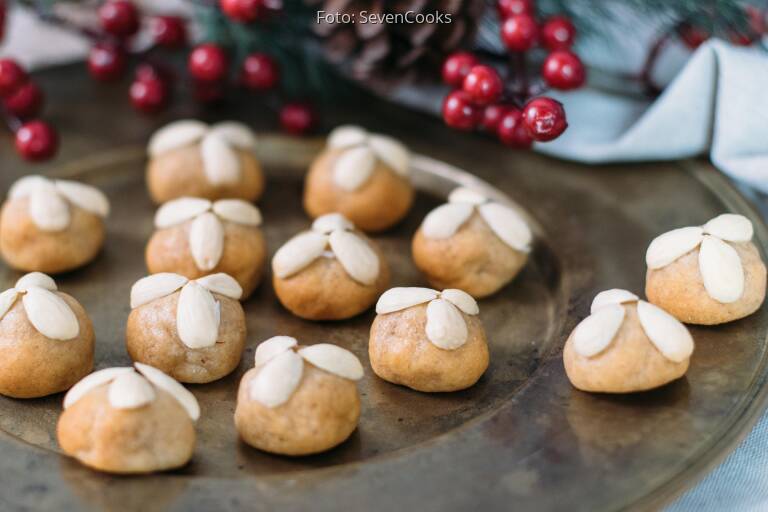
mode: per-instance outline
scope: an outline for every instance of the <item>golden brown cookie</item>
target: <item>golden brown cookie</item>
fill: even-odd
[[[198,197],[214,200],[228,198],[237,198],[253,202],[262,195],[264,187],[264,176],[260,165],[254,153],[255,137],[249,128],[238,122],[222,122],[210,126],[197,120],[181,120],[169,124],[157,131],[150,140],[148,147],[149,159],[146,175],[149,192],[153,201],[159,204],[181,197]]]
[[[355,382],[363,377],[363,368],[359,361],[351,352],[334,345],[322,344],[300,347],[295,339],[285,336],[276,336],[260,344],[255,355],[255,367],[245,374],[240,383],[235,414],[235,424],[242,439],[251,446],[268,452],[294,456],[318,453],[331,449],[346,440],[357,427],[360,414],[360,397]]]
[[[143,473],[172,469],[185,465],[193,455],[195,443],[194,422],[198,419],[200,411],[195,397],[176,381],[156,368],[136,362],[135,368],[109,368],[92,373],[75,385],[65,396],[64,409],[57,426],[57,437],[62,450],[85,465],[97,470],[118,474]]]
[[[369,308],[388,285],[390,273],[388,265],[379,246],[356,229],[351,222],[339,214],[327,214],[315,220],[310,231],[302,232],[291,239],[276,252],[272,261],[273,281],[276,294],[281,303],[296,316],[311,320],[337,320],[352,317]]]
[[[599,293],[592,303],[591,314],[576,327],[566,342],[563,353],[563,359],[567,375],[573,386],[583,391],[613,393],[627,393],[649,390],[666,384],[681,377],[686,373],[694,347],[693,339],[685,326],[671,315],[655,305],[641,300],[635,295],[625,290],[613,289]]]
[[[14,287],[0,294],[0,394],[17,398],[32,398],[45,396],[67,390],[92,369],[94,353],[94,333],[91,321],[82,306],[73,297],[58,291],[55,283],[49,276],[35,272],[26,275],[19,279]]]
[[[413,238],[412,251],[415,264],[424,273],[431,284],[437,288],[458,288],[477,298],[485,297],[496,292],[512,280],[520,271],[527,261],[532,241],[532,234],[525,221],[515,210],[499,203],[490,201],[478,192],[464,188],[458,188],[452,192],[447,203],[430,212]]]
[[[251,294],[263,276],[267,250],[263,234],[260,228],[261,214],[254,205],[238,199],[224,199],[212,203],[206,199],[194,198],[180,198],[164,204],[155,215],[155,231],[146,247],[146,263],[150,273],[170,272],[180,274],[190,279],[195,279],[209,274],[224,273],[235,278],[243,289],[243,300]]]
[[[106,197],[96,188],[77,182],[65,180],[50,180],[41,176],[27,176],[17,181],[10,189],[8,198],[3,205],[0,215],[0,250],[6,262],[16,270],[60,273],[83,266],[94,259],[103,245],[105,233],[104,220],[109,212],[109,203]]]
[[[757,311],[765,300],[766,286],[766,268],[757,248],[751,241],[753,234],[753,224],[744,216],[732,214],[723,214],[711,220],[702,227],[689,227],[677,229],[661,235],[652,241],[646,254],[647,271],[646,280],[646,294],[649,301],[664,309],[683,322],[707,325],[724,323],[745,317]]]
[[[462,290],[450,289],[441,292],[425,288],[392,288],[382,295],[376,306],[377,315],[371,327],[369,342],[369,355],[372,368],[379,377],[390,382],[407,386],[418,391],[431,392],[444,392],[461,390],[470,387],[476,383],[488,367],[489,355],[485,332],[478,317],[479,309],[473,298]]]
[[[158,368],[181,382],[192,383],[206,383],[219,379],[232,372],[239,364],[245,344],[246,327],[243,309],[238,300],[242,291],[237,282],[227,274],[212,274],[196,280],[190,280],[178,274],[160,273],[140,279],[131,290],[131,310],[126,329],[126,347],[132,359]]]
[[[370,134],[360,127],[352,126],[343,126],[336,129],[329,135],[327,148],[313,162],[306,177],[304,192],[304,207],[310,217],[315,218],[328,213],[339,212],[349,219],[360,229],[367,232],[382,231],[394,225],[404,218],[410,208],[414,198],[414,190],[409,178],[409,152],[403,145],[388,136]]]

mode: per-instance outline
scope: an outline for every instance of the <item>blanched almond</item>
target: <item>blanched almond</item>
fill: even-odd
[[[264,341],[257,346],[254,359],[255,361],[255,366],[260,366],[268,362],[277,356],[285,352],[298,345],[298,341],[294,338],[289,336],[275,336]]]
[[[447,300],[464,312],[466,314],[471,315],[475,315],[479,314],[479,308],[477,303],[472,296],[460,289],[447,289],[442,291],[440,295],[443,299]]]
[[[532,234],[526,222],[516,211],[509,207],[496,203],[487,203],[478,206],[478,211],[490,228],[504,243],[517,250],[523,252],[529,252],[532,239]]]
[[[272,263],[272,268],[275,275],[279,278],[286,278],[302,270],[321,255],[325,249],[328,242],[328,236],[314,232],[304,232],[295,236],[278,249],[273,258]]]
[[[181,120],[171,123],[156,131],[151,137],[148,144],[148,152],[150,156],[154,157],[171,150],[192,144],[200,140],[208,132],[208,127],[205,123],[195,120]]]
[[[217,266],[223,253],[224,245],[224,230],[220,220],[212,212],[205,212],[194,219],[190,227],[189,236],[189,247],[192,256],[198,269],[205,271],[209,271]]]
[[[246,125],[242,123],[234,121],[225,121],[211,125],[210,132],[215,133],[223,137],[231,145],[244,150],[253,150],[256,146],[256,138],[252,130]]]
[[[468,203],[446,203],[431,211],[425,218],[421,226],[422,233],[425,237],[435,239],[444,239],[453,236],[459,229],[470,217],[474,211],[474,206]]]
[[[200,410],[199,405],[194,395],[177,381],[157,368],[137,362],[133,364],[139,372],[148,380],[157,387],[165,391],[174,397],[185,410],[193,421],[198,421],[200,414]]]
[[[115,377],[109,386],[108,391],[108,399],[111,406],[118,409],[132,409],[141,407],[150,403],[155,399],[156,394],[151,384],[142,376],[133,371],[122,373]]]
[[[34,190],[29,197],[29,214],[35,224],[40,230],[53,232],[65,230],[69,225],[70,221],[70,213],[69,208],[66,202],[59,194],[55,188],[41,187]]]
[[[712,219],[705,224],[703,228],[706,233],[717,237],[723,240],[733,242],[747,242],[752,239],[754,231],[752,223],[748,218],[742,215],[734,214],[722,214]]]
[[[364,374],[362,365],[359,360],[352,352],[332,344],[325,343],[321,343],[302,348],[297,353],[307,361],[317,367],[343,378],[351,380],[358,380],[362,378]]]
[[[396,287],[388,290],[381,295],[376,304],[376,314],[386,314],[406,309],[410,307],[428,302],[438,297],[439,293],[435,290],[427,288],[417,287]]]
[[[139,279],[132,287],[130,297],[130,304],[132,309],[166,296],[172,294],[186,284],[188,280],[186,277],[173,273],[159,273]]]
[[[682,362],[692,354],[694,347],[693,339],[685,326],[670,314],[658,307],[645,301],[638,301],[637,310],[640,323],[645,333],[658,350],[668,359],[674,362]]]
[[[376,282],[379,274],[380,264],[378,256],[368,243],[355,233],[346,231],[337,231],[331,233],[329,237],[329,244],[335,255],[350,277],[356,281],[365,285],[371,285]]]
[[[30,196],[34,190],[41,188],[46,188],[51,189],[53,185],[50,180],[40,175],[29,175],[21,178],[14,182],[10,188],[7,196],[11,199],[15,199]]]
[[[370,135],[368,143],[378,159],[384,162],[398,174],[405,177],[409,174],[410,156],[408,149],[400,142],[388,136],[380,135]]]
[[[113,367],[100,370],[92,373],[88,375],[75,384],[65,395],[62,408],[67,409],[92,390],[113,380],[118,376],[127,373],[133,373],[133,368],[129,367]]]
[[[366,146],[361,146],[348,149],[338,156],[333,165],[333,179],[335,184],[344,190],[349,191],[354,191],[361,187],[370,177],[375,167],[375,156],[372,150]]]
[[[14,286],[17,291],[22,292],[26,291],[31,286],[35,286],[46,289],[50,291],[56,291],[57,287],[54,280],[49,276],[40,272],[31,272],[21,277]]]
[[[318,233],[329,234],[333,231],[338,230],[353,230],[355,225],[340,213],[330,213],[321,216],[314,220],[312,226],[312,230],[318,232]]]
[[[699,268],[705,289],[710,297],[721,303],[731,303],[740,299],[744,291],[744,273],[740,257],[734,248],[716,237],[707,235],[702,241],[699,254]]]
[[[217,133],[213,132],[207,134],[203,139],[200,146],[201,155],[205,174],[209,182],[213,185],[229,185],[236,184],[240,178],[240,166],[239,157],[237,153],[223,136]]]
[[[54,292],[35,286],[30,286],[22,299],[28,319],[38,332],[51,339],[68,340],[75,338],[79,333],[79,324],[77,318],[72,310],[66,302]]]
[[[573,346],[575,351],[583,357],[592,357],[600,353],[608,347],[623,323],[625,316],[625,307],[618,304],[612,304],[600,308],[580,322],[575,329],[573,335]]]
[[[259,226],[262,221],[262,217],[258,208],[252,204],[240,199],[224,199],[216,201],[213,205],[213,212],[224,220],[250,226]]]
[[[207,211],[211,208],[211,202],[207,199],[188,197],[183,197],[169,201],[161,206],[157,211],[154,220],[155,228],[162,229],[185,222]]]
[[[18,297],[18,293],[16,289],[12,288],[0,293],[0,321],[14,304]]]
[[[328,146],[332,148],[344,148],[359,145],[365,143],[367,139],[367,131],[359,126],[351,125],[345,125],[335,128],[329,135],[327,141]]]
[[[234,278],[224,273],[216,273],[196,279],[196,282],[212,292],[237,300],[241,299],[242,293],[242,288]]]
[[[465,203],[477,206],[478,205],[488,202],[488,198],[483,194],[473,189],[466,187],[458,187],[449,194],[448,201],[450,203]]]
[[[426,335],[430,342],[439,348],[447,350],[453,350],[458,348],[465,344],[468,336],[468,329],[465,321],[458,308],[446,300],[440,299],[434,299],[427,305],[426,318]]]
[[[699,227],[684,227],[667,232],[655,238],[650,244],[646,253],[646,264],[649,269],[657,269],[665,267],[682,256],[698,247],[702,240],[703,234],[703,229]]]
[[[611,289],[600,292],[596,295],[591,305],[591,313],[594,314],[599,309],[607,305],[620,304],[637,301],[639,297],[629,291],[621,289]]]
[[[73,204],[82,209],[98,216],[105,218],[109,215],[110,205],[108,199],[101,191],[94,187],[79,182],[68,180],[56,180],[55,185],[59,192]]]
[[[304,364],[302,358],[293,351],[288,350],[275,357],[261,368],[258,374],[251,382],[249,388],[249,396],[254,400],[270,408],[276,407],[288,401],[301,380]]]
[[[179,296],[176,319],[176,325],[179,338],[187,347],[195,349],[213,346],[217,341],[220,321],[220,313],[219,306],[210,292],[202,286],[192,281],[183,286]]]

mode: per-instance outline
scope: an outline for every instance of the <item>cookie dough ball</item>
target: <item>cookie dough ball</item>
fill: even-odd
[[[360,127],[352,126],[343,126],[336,129],[329,135],[327,148],[313,162],[306,177],[304,192],[304,207],[310,217],[315,218],[328,213],[339,212],[348,218],[360,229],[367,232],[376,232],[390,228],[404,218],[413,203],[414,190],[409,178],[409,152],[403,145],[388,136],[370,134]]]
[[[392,288],[382,295],[376,306],[377,315],[371,327],[369,342],[369,355],[372,368],[379,377],[390,382],[426,392],[445,392],[461,390],[472,386],[478,381],[488,367],[489,355],[485,332],[478,317],[479,309],[473,298],[462,290],[450,289],[441,292],[425,288]]]
[[[237,280],[243,290],[243,298],[248,297],[259,283],[263,275],[266,259],[266,246],[263,234],[260,228],[261,216],[259,209],[247,202],[236,199],[227,199],[214,202],[198,198],[180,198],[164,204],[155,215],[155,231],[146,247],[146,262],[150,274],[165,272],[178,273],[192,280],[213,273],[225,273]]]
[[[244,375],[239,386],[235,416],[235,423],[240,436],[247,444],[264,451],[278,454],[296,456],[324,452],[344,442],[357,427],[360,414],[360,400],[356,382],[363,377],[363,368],[355,355],[335,345],[322,344],[300,347],[295,339],[285,336],[276,336],[260,344],[255,354],[255,367]]]
[[[96,188],[73,181],[63,180],[50,180],[41,176],[27,176],[17,181],[12,187],[0,213],[0,250],[5,261],[13,268],[23,271],[36,271],[48,273],[60,273],[83,266],[94,259],[102,247],[105,235],[104,220],[109,212],[109,203],[106,197]]]
[[[177,468],[186,464],[193,455],[195,444],[194,422],[198,419],[200,411],[195,397],[177,382],[156,368],[136,362],[135,367],[109,368],[92,373],[76,384],[65,396],[64,409],[57,426],[57,437],[62,450],[85,465],[97,470],[118,474],[146,473]]]
[[[613,393],[628,393],[648,390],[664,385],[681,377],[686,373],[694,347],[693,339],[685,326],[668,313],[653,304],[641,300],[635,295],[625,290],[614,289],[599,293],[592,303],[591,314],[576,327],[565,343],[563,357],[566,373],[573,386],[583,391]]]
[[[688,323],[708,325],[719,324],[746,317],[759,309],[765,299],[766,287],[766,268],[756,247],[751,241],[753,234],[753,224],[744,216],[732,214],[722,214],[701,227],[689,227],[677,229],[661,235],[652,241],[646,254],[647,271],[646,280],[646,294],[649,301],[664,309],[681,321]]]
[[[171,123],[157,131],[150,139],[148,147],[149,160],[146,175],[150,196],[155,203],[162,203],[185,196],[206,198],[212,200],[227,198],[237,198],[253,202],[262,195],[264,188],[264,176],[259,162],[254,154],[255,136],[248,127],[240,123],[230,121],[210,125],[194,120],[182,120]]]
[[[239,364],[245,344],[246,326],[243,309],[238,300],[242,291],[236,280],[225,274],[214,274],[195,280],[190,280],[178,274],[160,273],[140,279],[133,286],[131,292],[131,312],[128,319],[126,334],[126,344],[129,355],[132,359],[158,368],[180,382],[191,383],[207,383],[221,378],[232,372]]]
[[[0,394],[16,398],[32,398],[45,396],[67,390],[92,370],[94,353],[94,333],[91,321],[82,306],[73,297],[58,291],[55,282],[48,276],[37,272],[28,274],[19,279],[14,287],[0,294]]]
[[[489,201],[485,196],[466,188],[458,188],[452,192],[447,203],[429,213],[416,233],[412,243],[412,251],[415,264],[424,273],[431,284],[438,288],[457,288],[465,291],[476,298],[486,297],[496,292],[511,281],[520,271],[527,261],[531,248],[532,234],[524,219],[513,209],[501,204]]]
[[[355,228],[349,220],[339,214],[328,214],[315,220],[310,231],[302,232],[291,239],[277,251],[272,261],[273,281],[276,294],[283,306],[299,317],[311,320],[338,320],[352,317],[368,309],[389,284],[390,271],[381,249],[373,242]]]

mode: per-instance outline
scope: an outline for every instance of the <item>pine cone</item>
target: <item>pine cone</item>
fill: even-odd
[[[355,78],[364,81],[397,81],[434,72],[447,54],[459,47],[472,41],[484,4],[484,0],[304,0],[309,4],[317,7],[318,11],[324,11],[328,15],[314,26],[316,34],[324,40],[325,54],[330,61],[340,65]],[[401,19],[407,14],[413,20],[418,15],[441,15],[442,22],[406,23],[381,23],[372,21],[372,16],[396,15]],[[340,21],[340,15],[349,15],[356,23],[344,23]]]

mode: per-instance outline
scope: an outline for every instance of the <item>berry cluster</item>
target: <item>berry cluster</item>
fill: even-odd
[[[30,161],[40,161],[48,159],[55,154],[58,146],[58,134],[50,124],[36,118],[43,108],[44,94],[37,84],[31,79],[24,68],[12,58],[0,59],[0,97],[2,101],[2,110],[6,123],[15,133],[15,145],[18,153],[24,158]]]
[[[567,127],[565,110],[560,102],[540,94],[547,88],[569,90],[581,87],[586,79],[585,67],[577,55],[571,50],[576,34],[573,24],[565,16],[554,16],[539,23],[535,16],[534,0],[497,0],[497,10],[502,21],[500,37],[510,54],[510,67],[502,74],[495,68],[481,63],[473,53],[458,52],[449,56],[444,63],[442,71],[443,81],[456,89],[445,97],[442,111],[444,120],[448,126],[462,130],[480,129],[496,135],[502,143],[515,148],[528,149],[534,141],[547,142],[559,137]],[[546,53],[540,71],[540,78],[534,80],[528,73],[528,56],[542,48]]]

